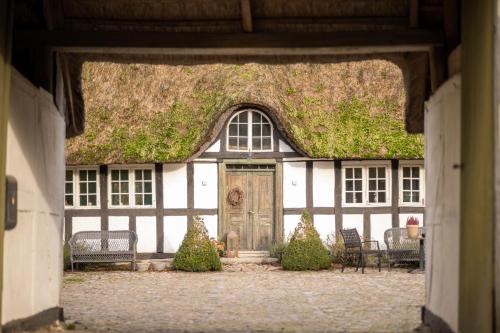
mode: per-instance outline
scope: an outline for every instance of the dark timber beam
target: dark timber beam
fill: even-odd
[[[240,2],[242,21],[242,25],[243,31],[248,33],[253,31],[253,24],[251,8],[251,4],[250,0],[241,0]]]
[[[419,24],[419,1],[417,0],[410,0],[409,5],[409,26],[412,28],[418,28]]]
[[[64,16],[62,0],[43,0],[43,10],[44,16],[48,30],[54,30],[61,29],[64,24]]]
[[[79,32],[71,31],[14,31],[14,47],[19,48],[29,48],[45,46],[68,52],[86,52],[111,53],[113,48],[117,48],[119,52],[124,52],[124,49],[140,49],[143,53],[144,49],[181,48],[189,50],[210,48],[217,49],[234,48],[239,49],[262,48],[347,48],[354,54],[357,48],[370,47],[392,47],[400,52],[412,47],[421,47],[438,46],[444,44],[444,38],[441,31],[411,29],[407,30],[385,31],[365,31],[315,33],[251,33],[176,33],[152,32],[92,31]]]

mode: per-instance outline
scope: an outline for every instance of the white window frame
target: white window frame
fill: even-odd
[[[226,127],[226,151],[231,152],[274,152],[274,128],[273,123],[266,114],[260,111],[251,109],[246,109],[235,113],[229,120]],[[246,150],[236,149],[229,149],[229,131],[230,125],[234,118],[240,114],[248,111],[247,136],[248,141]],[[266,149],[254,150],[253,147],[253,113],[258,113],[269,122],[270,126],[270,149]]]
[[[64,189],[64,205],[65,209],[71,209],[75,207],[75,191],[76,188],[75,183],[76,176],[75,169],[72,167],[66,167],[65,170]],[[73,197],[73,205],[67,205],[66,202],[66,196],[69,196],[69,194],[66,194],[66,185],[68,182],[66,179],[66,171],[71,171],[72,173],[72,181],[71,179],[72,185],[72,192],[71,196]]]
[[[99,166],[82,166],[80,167],[66,167],[65,170],[71,170],[73,173],[73,206],[65,205],[65,209],[100,209],[100,181]],[[84,206],[80,205],[80,189],[79,182],[80,184],[79,176],[79,172],[82,170],[91,170],[96,171],[96,206]]]
[[[390,161],[348,161],[346,162],[342,162],[341,172],[342,176],[342,207],[387,207],[392,205],[391,196],[391,166]],[[369,177],[368,170],[372,167],[386,167],[386,202],[382,203],[369,203],[369,192],[368,188],[369,184]],[[345,185],[346,181],[346,168],[362,168],[362,203],[346,203],[346,189]]]
[[[398,174],[399,182],[399,207],[425,207],[425,175],[424,162],[420,160],[408,160],[406,161],[400,161],[399,166]],[[420,198],[419,202],[403,202],[403,167],[419,167],[419,180],[420,188],[419,190],[420,194]]]
[[[108,201],[108,209],[121,209],[128,208],[143,209],[147,209],[156,208],[156,196],[155,165],[110,165],[108,168]],[[129,175],[128,179],[129,187],[129,205],[113,205],[111,198],[112,194],[111,179],[111,172],[114,170],[127,170]],[[152,180],[152,205],[135,205],[135,170],[151,170]]]

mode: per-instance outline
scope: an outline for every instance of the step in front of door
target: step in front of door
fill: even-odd
[[[239,253],[238,254],[240,258],[267,258],[270,256],[270,252],[268,251],[239,251]]]

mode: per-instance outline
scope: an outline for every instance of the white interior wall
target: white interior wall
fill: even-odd
[[[193,179],[194,185],[194,204],[195,208],[218,208],[218,167],[217,163],[194,163],[194,175]]]
[[[371,234],[370,236],[371,240],[378,240],[380,248],[386,248],[384,241],[384,233],[386,229],[392,228],[392,214],[370,214],[370,228]]]
[[[73,217],[72,220],[72,235],[73,235],[78,232],[83,231],[100,231],[101,229],[101,218],[97,216],[95,217]]]
[[[156,216],[136,216],[136,231],[138,239],[137,248],[137,253],[155,253],[157,250],[156,227]]]
[[[426,177],[430,180],[426,184],[426,252],[426,308],[447,322],[452,330],[458,331],[459,250],[460,246],[459,228],[460,218],[460,170],[452,165],[460,165],[460,135],[461,131],[460,118],[461,83],[460,76],[458,75],[445,82],[426,104],[425,123],[425,157]]]
[[[306,207],[306,162],[283,162],[283,204],[284,208],[301,208]]]
[[[335,202],[335,188],[334,183],[335,179],[334,170],[334,161],[319,161],[313,163],[313,203],[314,207],[333,207]]]
[[[284,227],[284,240],[288,240],[290,238],[294,231],[297,225],[300,221],[301,215],[284,215],[283,219]]]
[[[187,169],[186,164],[163,164],[163,188],[164,208],[168,209],[171,208],[187,208]]]
[[[108,219],[108,228],[110,231],[125,230],[129,230],[129,217],[127,216],[109,216]]]
[[[213,237],[213,238],[217,239],[218,235],[218,215],[202,215],[201,218],[203,218],[206,227],[208,231],[209,237]]]
[[[328,236],[331,235],[333,236],[335,232],[335,215],[329,215],[315,214],[314,217],[314,225],[320,236],[323,241],[326,241]]]
[[[356,228],[361,238],[363,238],[363,214],[344,214],[343,216],[342,227],[343,229]]]
[[[6,231],[4,241],[4,255],[2,310],[2,324],[31,316],[48,309],[60,306],[60,293],[62,281],[62,236],[64,212],[63,202],[65,122],[55,106],[51,95],[44,91],[35,87],[14,69],[12,69],[10,105],[7,133],[7,157],[6,170],[7,174],[16,177],[18,184],[18,225],[12,230]]]
[[[163,249],[164,253],[175,253],[178,249],[182,242],[187,231],[187,216],[165,216],[163,221],[164,225],[164,240]]]

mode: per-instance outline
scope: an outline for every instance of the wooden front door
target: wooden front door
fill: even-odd
[[[240,250],[269,250],[272,241],[273,229],[274,205],[274,172],[270,171],[227,171],[224,193],[224,229],[225,234],[232,230],[236,231],[240,237]],[[228,195],[235,188],[239,188],[242,195],[240,200],[231,200],[229,200]]]

